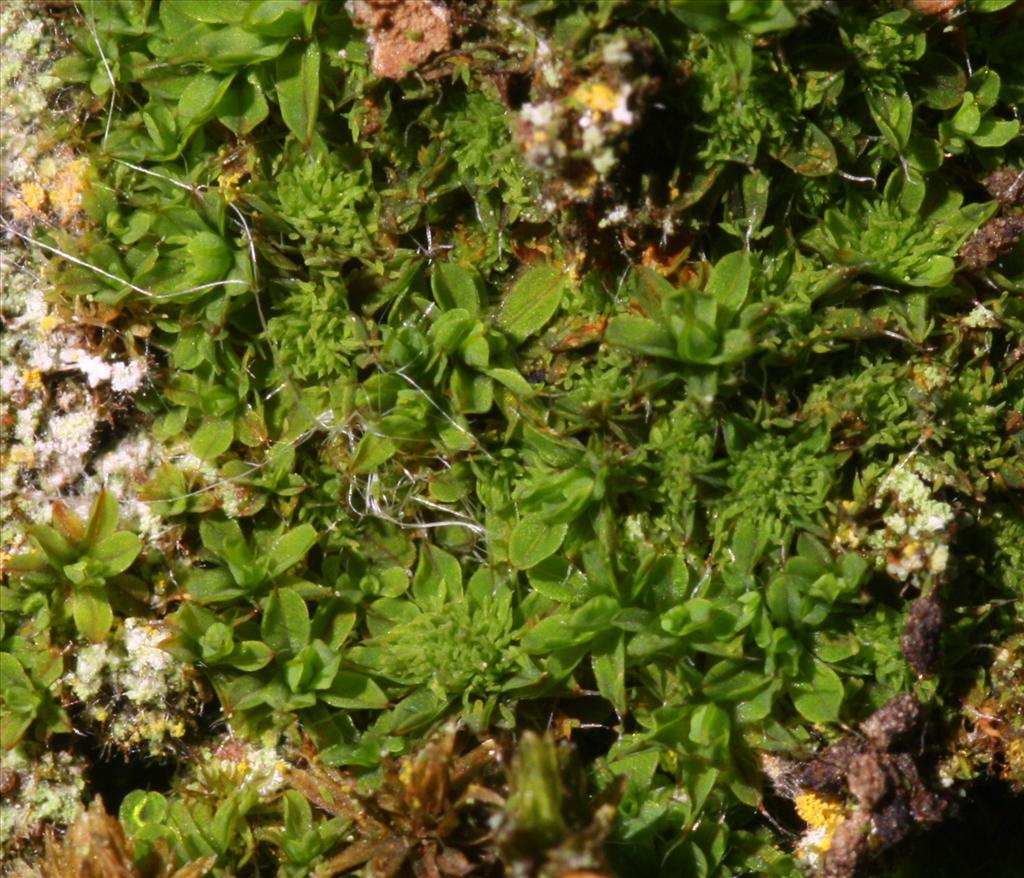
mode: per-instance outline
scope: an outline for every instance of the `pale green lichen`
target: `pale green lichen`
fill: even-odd
[[[936,498],[934,486],[939,477],[927,464],[913,460],[895,468],[879,482],[878,496],[885,504],[884,527],[869,535],[867,544],[885,556],[885,570],[895,578],[903,582],[912,576],[928,574],[938,576],[945,572],[949,559],[949,548],[955,516],[953,506]]]
[[[28,241],[37,226],[51,224],[67,227],[77,224],[91,166],[62,142],[53,105],[60,81],[47,73],[58,53],[59,29],[43,17],[36,4],[14,0],[0,8],[0,87],[4,94],[0,116],[0,192],[7,231],[0,263],[0,285],[4,291],[0,311],[6,328],[0,344],[0,467],[0,549],[9,553],[21,543],[18,521],[45,521],[54,496],[75,491],[90,468],[99,423],[107,417],[103,398],[91,392],[103,382],[103,392],[136,393],[141,381],[140,364],[113,361],[92,348],[93,328],[67,319],[51,289],[47,255]]]
[[[62,828],[71,823],[79,812],[86,787],[84,761],[67,752],[39,752],[24,744],[2,753],[2,770],[7,776],[14,790],[0,799],[0,847],[6,855],[32,839],[38,839],[41,829],[46,826]]]
[[[44,126],[51,96],[61,82],[46,73],[52,62],[56,32],[33,9],[33,4],[25,0],[11,0],[0,6],[0,91],[5,96],[0,105],[0,175],[5,202],[16,186],[35,180],[37,163],[54,145]]]
[[[109,744],[129,751],[141,749],[153,756],[174,751],[192,721],[189,716],[194,700],[192,685],[186,667],[161,647],[168,634],[159,623],[129,617],[119,630],[104,643],[83,645],[77,652],[74,670],[65,677],[65,684],[79,701],[87,719],[101,729]]]

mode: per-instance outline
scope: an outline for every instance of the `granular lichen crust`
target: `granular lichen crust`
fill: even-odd
[[[80,811],[86,788],[86,762],[66,752],[42,752],[36,747],[20,747],[4,752],[2,769],[6,788],[0,799],[0,840],[7,860],[7,854],[30,844],[38,845],[46,828],[62,829],[69,825]]]

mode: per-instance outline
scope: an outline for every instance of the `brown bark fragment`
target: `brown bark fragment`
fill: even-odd
[[[839,793],[846,788],[846,775],[853,761],[863,751],[860,743],[852,738],[844,738],[826,748],[800,770],[797,780],[799,786],[817,792]]]
[[[905,840],[910,834],[915,826],[908,804],[903,797],[897,796],[888,801],[885,805],[874,812],[873,822],[877,841],[883,849],[891,847]]]
[[[949,808],[949,802],[943,797],[929,790],[922,785],[915,789],[910,800],[910,808],[915,821],[924,826],[936,824],[942,821],[945,817]]]
[[[0,768],[0,798],[6,798],[14,793],[18,790],[20,783],[20,778],[17,772],[12,769],[4,768]]]

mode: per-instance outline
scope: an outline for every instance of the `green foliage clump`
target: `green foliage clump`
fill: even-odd
[[[960,210],[960,195],[949,193],[940,201],[919,188],[904,185],[899,175],[893,175],[882,199],[868,202],[856,196],[845,207],[826,210],[822,225],[806,235],[803,242],[834,262],[855,267],[858,271],[882,281],[916,287],[941,287],[949,283],[955,270],[955,255],[968,236],[995,212],[995,204],[976,205]]]
[[[340,279],[325,277],[320,282],[298,281],[282,301],[276,314],[268,322],[268,337],[280,353],[280,365],[298,380],[335,379],[345,374],[352,362],[366,348],[365,328],[360,320],[349,311],[347,291]]]
[[[721,509],[718,520],[720,532],[745,522],[750,526],[761,526],[774,543],[787,544],[796,529],[814,531],[820,526],[821,514],[830,493],[834,488],[835,474],[841,458],[828,450],[828,434],[818,429],[800,442],[788,442],[781,435],[763,434],[735,455],[729,476],[728,504]]]
[[[298,248],[308,265],[325,267],[337,264],[337,254],[370,262],[379,245],[377,238],[380,201],[371,181],[369,162],[356,154],[322,150],[311,155],[297,151],[286,157],[274,175],[277,214],[291,227],[290,238],[299,243]]]
[[[401,616],[392,622],[385,616],[389,607],[386,600],[375,602],[373,612],[381,619],[373,627],[381,629],[360,647],[355,659],[359,664],[398,684],[427,686],[440,700],[465,693],[489,693],[503,690],[502,683],[516,667],[514,644],[518,639],[512,612],[512,592],[506,587],[493,586],[486,576],[469,584],[469,595],[453,594],[447,601],[443,595],[423,594],[420,613],[414,614],[405,609],[409,604],[392,605],[391,609],[401,612]]]
[[[21,438],[2,466],[28,486],[26,411],[66,411],[89,399],[88,442],[115,444],[138,431],[151,443],[112,476],[83,459],[47,523],[24,502],[18,527],[5,523],[0,651],[4,758],[28,791],[85,753],[93,774],[68,767],[67,807],[37,809],[24,825],[73,823],[73,806],[117,758],[128,765],[116,823],[95,804],[70,830],[112,839],[123,873],[233,876],[679,873],[848,876],[918,862],[903,836],[942,814],[937,791],[956,784],[965,808],[986,773],[1020,783],[1016,628],[1023,617],[1024,265],[1022,258],[1019,17],[1005,0],[963,2],[941,20],[917,3],[717,2],[407,0],[437,33],[401,30],[378,2],[88,2],[66,17],[69,147],[89,160],[68,181],[69,220],[37,208],[56,199],[24,188],[11,229],[46,258],[47,306],[19,293],[16,343],[3,350],[4,420]],[[893,699],[931,724],[912,753],[846,735]],[[72,361],[30,350],[58,309],[82,346]],[[425,43],[448,46],[397,79],[381,76],[378,54]],[[4,842],[26,859],[74,856],[20,828]],[[111,378],[116,352],[131,352],[146,378],[118,391]],[[997,724],[1000,745],[978,746],[980,715]],[[935,813],[900,816],[909,788]],[[108,480],[85,519],[70,511]]]
[[[110,631],[114,618],[112,599],[118,590],[129,596],[140,584],[137,579],[122,575],[134,562],[142,548],[141,539],[133,532],[116,530],[119,510],[116,498],[102,490],[94,502],[88,520],[84,521],[61,503],[55,504],[53,514],[56,527],[39,524],[31,528],[28,536],[37,551],[12,559],[11,566],[22,592],[35,591],[49,592],[49,613],[58,631],[72,623],[76,632],[94,642],[102,641]]]

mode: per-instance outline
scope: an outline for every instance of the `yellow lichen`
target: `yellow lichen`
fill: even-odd
[[[21,224],[32,220],[35,215],[31,208],[19,197],[12,197],[10,201],[10,209],[12,218]]]
[[[798,816],[814,830],[824,830],[820,833],[815,833],[815,847],[822,852],[826,851],[830,848],[833,832],[845,816],[841,804],[837,801],[825,798],[813,792],[804,792],[797,795],[793,800]]]
[[[855,549],[859,548],[862,542],[862,534],[856,526],[850,524],[846,524],[841,527],[836,535],[836,541],[841,545],[848,548]]]
[[[1005,752],[1005,757],[1004,776],[1008,779],[1017,781],[1024,780],[1024,738],[1014,738],[1007,746]]]
[[[40,319],[39,324],[39,329],[42,335],[48,334],[55,328],[60,325],[61,325],[62,321],[59,317],[51,314],[47,314]]]
[[[218,178],[218,188],[223,198],[229,203],[235,201],[237,194],[237,187],[239,183],[245,175],[244,171],[224,172]]]
[[[619,96],[614,90],[604,83],[598,82],[586,82],[577,87],[573,94],[573,98],[589,109],[599,114],[613,111],[619,103]]]
[[[22,379],[25,387],[30,390],[37,390],[41,389],[43,385],[42,380],[42,372],[38,369],[30,369],[22,371]]]
[[[23,184],[21,188],[21,198],[25,205],[33,212],[37,213],[42,212],[46,205],[47,199],[46,190],[37,182],[31,181]]]
[[[22,446],[13,448],[10,452],[10,459],[11,463],[20,466],[32,467],[35,463],[35,454],[33,449]]]
[[[77,159],[66,164],[59,169],[54,179],[50,193],[50,202],[54,212],[62,225],[69,225],[77,216],[82,206],[82,197],[86,187],[89,162],[85,159]]]
[[[583,269],[585,265],[586,255],[584,251],[580,250],[574,254],[567,260],[568,276],[573,284],[578,284],[582,279],[583,273]]]
[[[244,759],[240,762],[232,762],[228,760],[218,760],[216,764],[209,766],[208,770],[212,771],[214,775],[225,783],[237,786],[243,783],[248,772],[249,765]]]

